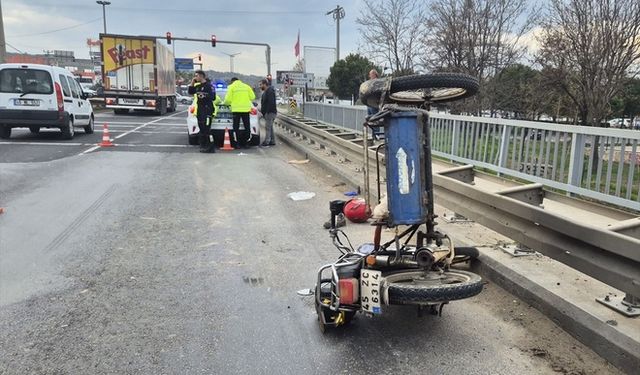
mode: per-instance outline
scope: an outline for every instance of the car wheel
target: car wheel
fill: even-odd
[[[68,124],[65,126],[61,128],[62,134],[63,139],[68,140],[74,139],[73,138],[75,134],[75,131],[72,119],[69,119]]]
[[[188,101],[185,99],[184,98],[181,102],[181,103],[186,105],[187,103],[188,105]]]
[[[39,134],[40,132],[40,127],[36,126],[33,126],[29,127],[30,132],[34,134]]]
[[[0,126],[0,138],[3,139],[9,139],[11,135],[12,129],[11,127],[5,126]]]
[[[188,141],[189,145],[199,145],[198,135],[189,135],[188,133]]]
[[[89,124],[83,127],[84,129],[85,134],[93,134],[94,132],[94,119],[91,115],[90,119]]]

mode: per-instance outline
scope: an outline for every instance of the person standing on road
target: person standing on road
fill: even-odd
[[[266,79],[260,80],[260,87],[262,91],[261,102],[261,111],[265,120],[266,136],[261,146],[275,146],[275,138],[273,128],[273,124],[277,114],[276,95],[273,88]]]
[[[233,124],[235,143],[235,148],[248,148],[247,142],[251,136],[250,129],[250,112],[252,108],[252,102],[255,98],[255,94],[253,88],[239,80],[237,77],[233,77],[230,84],[227,89],[227,92],[225,96],[224,104],[230,106],[233,117]],[[239,125],[241,118],[243,123],[246,136],[241,136],[239,129]]]
[[[214,108],[213,104],[215,99],[215,95],[210,82],[203,70],[197,70],[191,84],[188,88],[188,93],[194,96],[195,113],[197,118],[199,130],[199,138],[200,152],[205,153],[215,153],[215,145],[212,139],[210,128],[211,124],[211,120],[214,112]]]

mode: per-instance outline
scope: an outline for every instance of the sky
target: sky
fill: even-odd
[[[107,32],[128,35],[165,35],[168,30],[175,37],[188,37],[209,39],[213,33],[220,40],[266,43],[272,47],[272,72],[279,70],[290,70],[296,62],[294,47],[299,29],[302,55],[304,46],[336,47],[336,25],[332,17],[324,14],[339,3],[345,10],[346,14],[340,25],[340,55],[343,59],[347,54],[358,50],[359,34],[355,21],[360,13],[361,0],[342,0],[338,2],[291,0],[180,1],[154,0],[110,0],[111,4],[106,7]],[[8,52],[42,53],[46,50],[73,50],[77,58],[88,58],[89,49],[86,45],[87,38],[97,39],[99,33],[103,31],[102,7],[93,0],[1,0],[2,11]],[[176,57],[194,57],[201,53],[205,69],[229,71],[229,57],[223,54],[241,53],[234,58],[234,71],[246,74],[266,75],[265,48],[223,44],[219,44],[214,49],[209,43],[175,42]]]

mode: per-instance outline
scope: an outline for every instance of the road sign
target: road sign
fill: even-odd
[[[297,101],[294,99],[290,99],[290,108],[292,109],[296,109],[297,107]]]
[[[194,69],[193,59],[191,58],[175,58],[175,67],[176,71],[193,71]]]
[[[305,83],[309,88],[314,88],[314,74],[310,73],[305,73],[293,71],[277,71],[276,80],[277,84],[288,84],[292,87],[305,87]]]

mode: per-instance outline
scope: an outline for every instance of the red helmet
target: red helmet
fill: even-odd
[[[355,198],[350,200],[345,204],[343,212],[346,218],[355,223],[362,223],[367,221],[370,216],[370,210],[368,206],[363,198]]]

